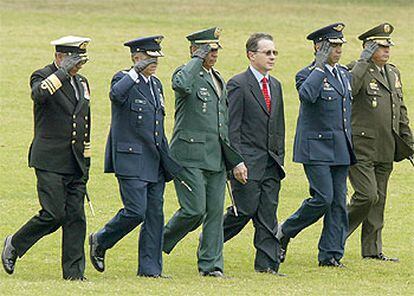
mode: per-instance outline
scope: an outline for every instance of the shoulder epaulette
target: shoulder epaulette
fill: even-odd
[[[347,65],[339,64],[338,65],[338,66],[343,68],[347,70],[349,70],[348,66]]]
[[[399,71],[396,65],[392,64],[393,63],[388,63],[388,65],[397,70],[398,71]]]

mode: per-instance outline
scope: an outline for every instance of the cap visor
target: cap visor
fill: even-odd
[[[347,42],[345,38],[328,38],[330,39],[326,39],[331,43],[338,44],[342,44]]]
[[[145,52],[148,56],[155,57],[163,57],[164,55],[162,51],[147,51]]]
[[[373,41],[382,46],[387,46],[385,47],[394,46],[394,42],[390,40],[382,39],[375,39],[377,40],[373,40]]]
[[[210,47],[213,49],[220,49],[223,47],[218,43],[209,43]]]

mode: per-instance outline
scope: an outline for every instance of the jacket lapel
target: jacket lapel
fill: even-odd
[[[346,96],[347,96],[350,91],[350,80],[349,82],[348,78],[345,73],[342,69],[339,69],[340,74],[343,86],[343,95]]]
[[[254,75],[251,71],[250,69],[247,70],[248,76],[248,82],[250,86],[250,89],[254,97],[262,108],[264,112],[268,115],[270,115],[266,105],[264,97],[260,88],[259,84]]]
[[[69,81],[65,81],[62,85],[61,89],[62,91],[71,103],[75,106],[76,106],[77,102],[73,88],[70,83]]]
[[[216,87],[209,72],[208,72],[203,69],[202,72],[203,70],[203,75],[205,78],[205,79],[210,85],[215,93],[217,97],[217,98],[221,99],[220,98],[217,91]]]
[[[75,75],[75,83],[77,86],[77,87],[79,94],[79,99],[77,102],[75,110],[75,114],[77,114],[81,109],[86,100],[85,101],[84,94],[85,96],[84,87],[82,84],[78,75]]]
[[[136,86],[138,90],[146,99],[150,104],[154,105],[155,103],[152,97],[152,95],[149,86],[142,77],[140,77],[139,82]],[[150,82],[151,84],[151,81]]]
[[[278,100],[281,96],[279,90],[276,85],[275,79],[273,77],[269,76],[270,80],[270,84],[271,102],[271,114],[272,114],[277,111],[278,105]]]
[[[329,83],[336,89],[338,93],[342,95],[344,94],[344,90],[342,86],[340,81],[335,77],[333,75],[329,69],[325,66],[325,71],[327,74],[327,78]],[[345,88],[345,85],[344,86]]]
[[[158,90],[159,88],[156,82],[152,79],[151,78],[150,82],[152,85],[153,90],[156,102],[157,102],[158,107],[162,106],[161,105],[161,101],[159,96],[159,92]]]
[[[384,67],[385,72],[388,79],[389,85],[389,89],[391,90],[395,90],[396,81],[396,77],[395,73],[391,70],[388,64],[387,63]]]
[[[223,96],[225,88],[225,82],[220,75],[216,70],[212,69],[212,72],[214,76],[219,83],[221,85],[219,85],[221,89],[220,88],[221,92],[221,96]],[[215,88],[216,93],[217,93],[217,89]],[[215,86],[214,82],[213,80],[213,83]],[[220,98],[221,100],[221,97]]]
[[[370,64],[369,71],[372,76],[378,81],[389,91],[390,91],[389,85],[388,84],[385,80],[376,66],[372,61]],[[385,70],[386,72],[386,68],[384,68]]]

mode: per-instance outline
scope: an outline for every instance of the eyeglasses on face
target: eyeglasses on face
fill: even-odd
[[[272,56],[270,55],[277,56],[278,56],[278,51],[276,50],[269,50],[265,51],[252,51],[258,53],[262,53],[266,55],[267,56]]]

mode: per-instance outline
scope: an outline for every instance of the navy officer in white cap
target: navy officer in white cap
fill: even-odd
[[[5,270],[8,274],[13,274],[17,258],[22,256],[41,238],[62,228],[62,258],[63,278],[69,280],[84,280],[85,259],[84,246],[86,227],[86,222],[84,210],[84,199],[90,164],[90,93],[87,79],[77,73],[87,61],[86,48],[91,39],[83,37],[67,36],[51,42],[55,47],[55,60],[50,64],[34,72],[30,78],[31,95],[34,105],[34,138],[29,151],[29,166],[34,168],[37,179],[37,189],[41,210],[15,233],[6,238],[2,254],[2,263]]]
[[[164,130],[165,109],[163,88],[160,80],[154,75],[157,69],[158,58],[163,56],[160,44],[164,36],[157,35],[135,39],[123,44],[130,48],[131,56],[134,66],[127,70],[117,72],[112,79],[110,93],[112,116],[110,129],[105,154],[105,173],[114,173],[118,181],[123,206],[107,224],[95,233],[90,234],[90,258],[95,269],[102,273],[105,269],[105,253],[126,235],[142,223],[139,239],[139,263],[137,275],[158,278],[163,277],[162,272],[162,244],[164,217],[163,212],[163,198],[165,186],[165,182],[170,180],[177,174],[181,167],[170,158],[168,145]]]

